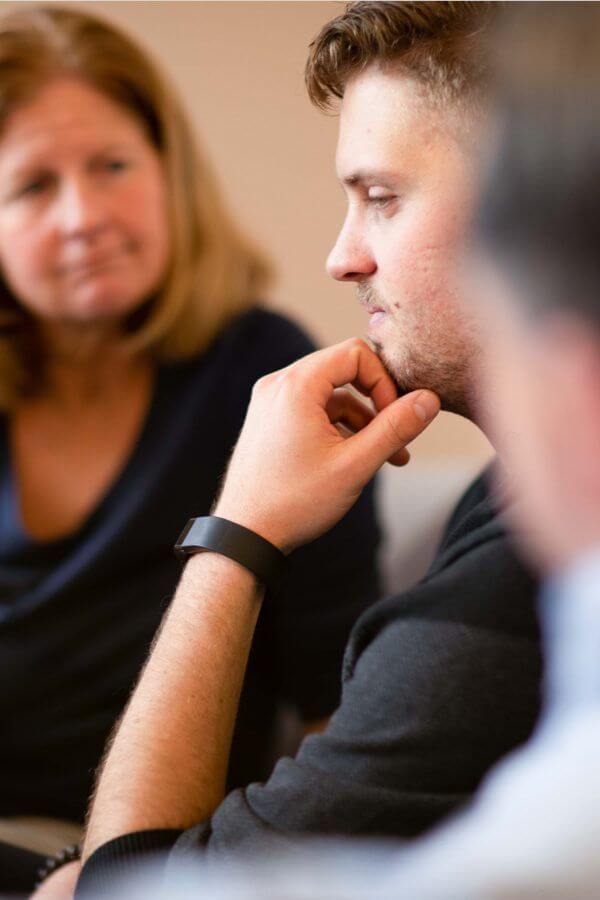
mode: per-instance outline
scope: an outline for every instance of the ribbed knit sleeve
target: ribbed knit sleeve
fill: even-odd
[[[111,891],[116,880],[125,877],[132,877],[140,872],[150,856],[170,850],[183,831],[175,829],[159,829],[136,832],[118,837],[100,846],[86,861],[79,878],[75,894],[75,900],[84,900],[89,897],[99,898],[112,896]]]

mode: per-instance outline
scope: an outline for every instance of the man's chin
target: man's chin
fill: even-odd
[[[374,351],[379,358],[386,371],[396,386],[400,397],[409,392],[413,389],[404,385],[387,356],[382,343],[372,338],[369,339]]]
[[[474,418],[470,387],[471,381],[466,365],[442,366],[433,367],[427,364],[428,361],[415,354],[391,357],[387,352],[381,341],[370,338],[370,342],[388,374],[396,386],[399,396],[403,396],[415,390],[426,389],[433,391],[439,396],[442,409],[469,418]]]

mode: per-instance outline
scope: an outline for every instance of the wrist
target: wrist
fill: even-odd
[[[231,521],[248,529],[266,540],[282,553],[288,556],[294,548],[289,539],[286,530],[274,515],[266,515],[257,511],[246,508],[244,504],[232,502],[226,498],[220,498],[211,512],[212,515]]]
[[[219,585],[225,583],[232,588],[262,595],[264,591],[264,585],[255,574],[242,564],[215,551],[207,550],[189,556],[186,562],[182,580],[188,581],[192,587],[195,584],[205,584],[207,579],[212,582],[213,578]]]
[[[198,554],[214,553],[225,557],[247,570],[275,596],[281,588],[287,569],[287,561],[285,556],[277,547],[254,530],[223,516],[211,515],[188,520],[175,545],[175,551],[178,556],[184,558]]]

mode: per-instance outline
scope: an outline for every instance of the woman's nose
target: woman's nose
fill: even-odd
[[[348,221],[341,230],[336,242],[327,259],[326,268],[329,275],[337,281],[359,281],[375,272],[377,267],[370,248],[356,227],[350,227]]]
[[[59,212],[60,226],[65,237],[81,237],[92,236],[98,229],[102,228],[106,221],[106,208],[98,187],[88,183],[82,178],[64,184],[60,195]]]

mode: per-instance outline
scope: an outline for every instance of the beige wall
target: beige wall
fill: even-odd
[[[307,45],[323,23],[341,11],[345,4],[334,2],[92,2],[72,4],[93,11],[123,26],[149,49],[180,91],[200,137],[209,152],[232,210],[252,235],[268,249],[277,266],[280,276],[269,302],[297,317],[321,342],[333,342],[363,331],[365,322],[350,286],[333,283],[324,272],[324,261],[343,218],[344,200],[333,171],[337,125],[335,118],[313,110],[302,86]],[[484,459],[490,452],[486,441],[472,425],[446,414],[420,439],[414,456],[423,460]],[[3,2],[0,9],[10,10],[23,4]]]

